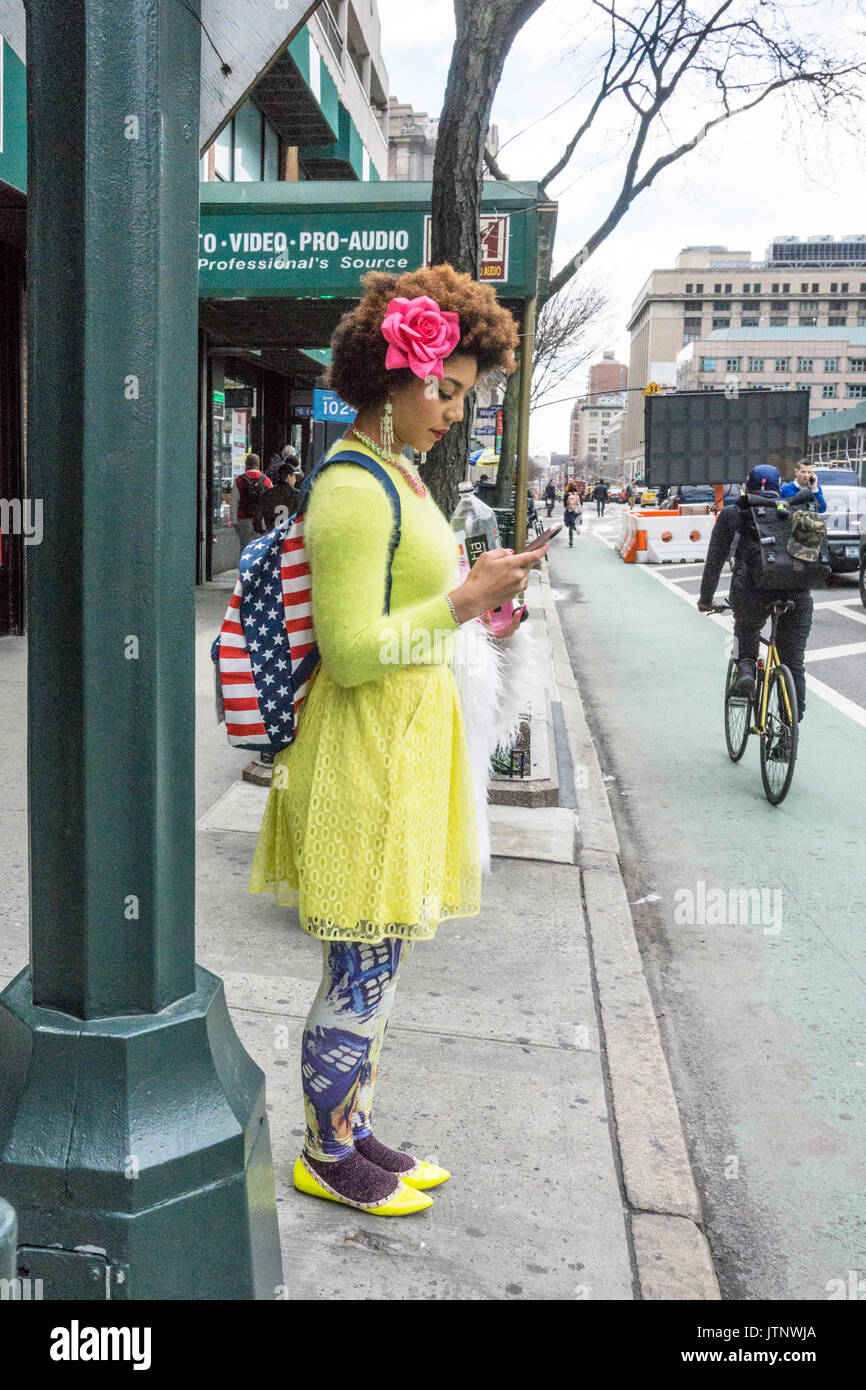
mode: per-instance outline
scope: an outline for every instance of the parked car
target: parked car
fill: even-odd
[[[699,485],[679,485],[673,489],[665,500],[665,507],[671,509],[677,508],[682,504],[690,505],[707,503],[713,507],[716,502],[716,491],[715,486],[707,484]],[[734,504],[741,492],[740,484],[725,484],[723,494],[723,506],[729,506]]]
[[[827,503],[827,510],[824,514],[831,567],[834,573],[861,572],[861,598],[863,588],[862,577],[863,525],[866,520],[866,487],[862,487],[857,473],[853,470],[816,467],[814,471]]]

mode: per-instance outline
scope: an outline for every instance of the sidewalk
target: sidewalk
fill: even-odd
[[[290,1173],[304,1131],[298,1051],[304,1018],[320,978],[320,946],[297,929],[295,913],[246,892],[256,819],[267,792],[238,782],[247,756],[229,749],[214,721],[210,647],[232,586],[228,576],[197,591],[197,959],[222,977],[237,1032],[265,1075],[288,1295],[299,1299],[549,1299],[718,1298],[673,1094],[635,941],[607,798],[563,642],[547,574],[534,580],[529,599],[537,645],[553,704],[562,801],[579,809],[493,807],[494,864],[480,917],[441,924],[435,940],[417,947],[398,995],[377,1084],[376,1130],[386,1142],[448,1166],[454,1175],[426,1214],[389,1222],[295,1194]],[[27,958],[24,640],[0,640],[0,832],[4,844],[0,988]]]

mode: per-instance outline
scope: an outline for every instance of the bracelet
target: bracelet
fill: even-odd
[[[459,626],[461,625],[456,613],[453,603],[449,595],[447,593],[444,597],[447,604],[456,624]]]

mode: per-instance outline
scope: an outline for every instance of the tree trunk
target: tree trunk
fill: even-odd
[[[507,56],[517,33],[545,0],[454,0],[456,33],[443,108],[439,125],[433,174],[431,259],[433,264],[450,263],[455,269],[478,277],[480,214],[485,149],[493,101]],[[456,502],[456,488],[467,469],[471,402],[467,402],[465,417],[431,450],[424,472],[425,480],[440,508],[449,516]]]

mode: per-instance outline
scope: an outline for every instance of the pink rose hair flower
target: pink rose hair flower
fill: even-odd
[[[460,339],[459,318],[457,312],[441,310],[437,302],[428,296],[420,296],[411,300],[404,298],[393,298],[389,303],[381,330],[389,345],[385,364],[387,369],[408,368],[417,376],[423,379],[433,376],[441,380],[443,376],[442,361],[453,353]]]

